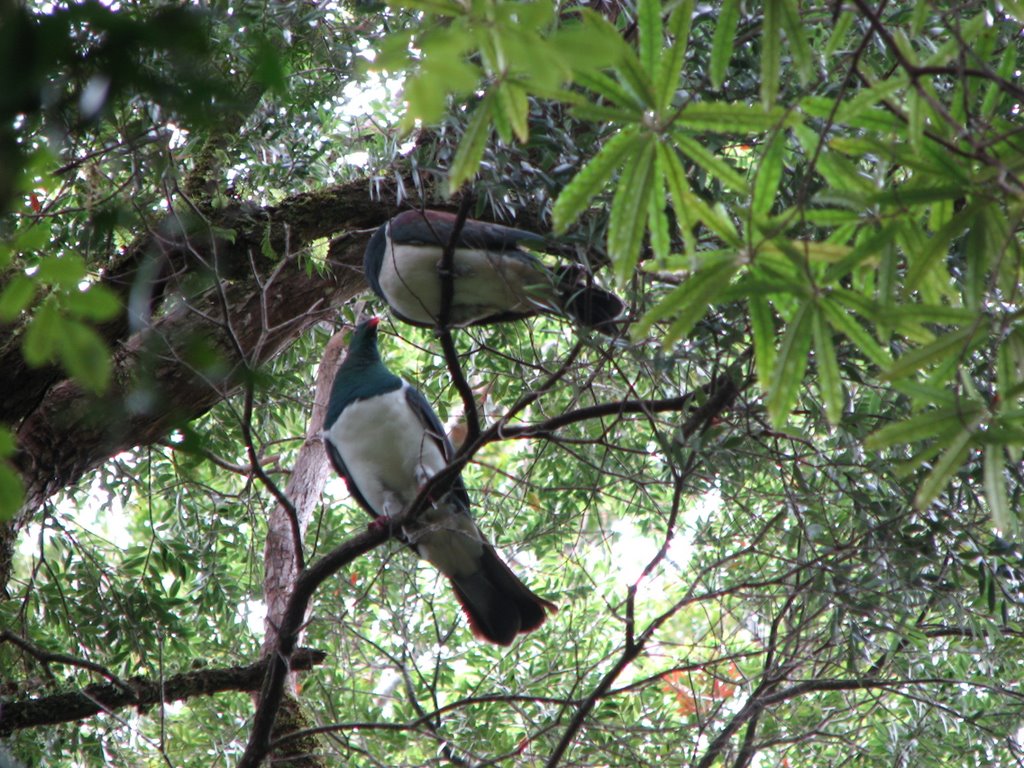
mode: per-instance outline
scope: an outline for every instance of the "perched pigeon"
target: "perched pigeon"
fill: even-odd
[[[347,357],[339,369],[332,390],[324,427],[325,442],[330,460],[359,504],[376,518],[392,518],[407,508],[427,480],[446,466],[454,451],[436,414],[421,393],[384,367],[377,348],[377,317],[359,324],[352,337]],[[518,634],[536,630],[557,607],[531,592],[499,557],[471,518],[469,498],[460,476],[448,491],[403,530],[404,540],[422,558],[427,560],[449,578],[476,637],[508,646]]]
[[[552,271],[530,253],[518,247],[520,242],[541,242],[543,237],[523,230],[467,219],[460,233],[454,253],[452,275],[454,289],[449,319],[451,327],[520,319],[542,312],[568,315],[580,323],[611,335],[617,332],[616,319],[623,314],[624,304],[618,297],[593,283],[583,265],[574,264]],[[411,324],[430,327],[437,326],[442,306],[442,256],[454,230],[456,216],[446,212],[411,210],[399,214],[376,230],[364,255],[364,272],[375,293],[385,300],[398,317]]]

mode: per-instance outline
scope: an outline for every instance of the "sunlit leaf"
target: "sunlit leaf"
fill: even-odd
[[[628,157],[613,198],[608,229],[608,252],[614,266],[617,277],[623,281],[629,279],[637,262],[645,228],[648,199],[652,193],[651,182],[654,172],[654,159],[656,140],[647,136],[633,156]]]
[[[667,110],[679,85],[679,81],[685,59],[695,5],[695,0],[683,0],[673,11],[669,21],[669,31],[672,37],[672,44],[667,54],[660,57],[658,72],[655,82],[658,96],[658,108],[662,111]]]
[[[813,326],[815,361],[818,374],[818,388],[826,407],[826,415],[831,425],[837,425],[842,417],[844,402],[844,393],[834,346],[832,340],[831,331],[820,311],[813,311]]]
[[[764,295],[755,293],[748,298],[748,307],[754,344],[754,354],[755,364],[758,380],[763,391],[769,391],[776,357],[776,350],[775,346],[776,332],[772,311],[768,300]]]
[[[782,5],[785,0],[765,0],[763,22],[761,36],[762,43],[760,88],[761,102],[766,109],[775,105],[780,83],[781,36],[781,24],[784,11]]]
[[[781,131],[772,136],[759,163],[754,182],[752,210],[755,214],[766,215],[773,206],[776,194],[784,172],[784,165],[783,161],[785,145],[785,136]]]
[[[451,195],[476,174],[482,158],[490,132],[493,101],[489,95],[476,108],[470,118],[449,171],[448,190]]]

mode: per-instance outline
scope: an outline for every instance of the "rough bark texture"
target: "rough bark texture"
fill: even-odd
[[[238,387],[242,374],[274,357],[313,324],[332,315],[340,304],[366,287],[360,263],[370,229],[380,224],[392,212],[370,199],[365,182],[297,195],[274,207],[233,209],[224,221],[205,221],[207,236],[174,239],[165,232],[148,234],[120,258],[109,279],[121,281],[122,296],[148,253],[174,242],[181,264],[200,271],[215,265],[213,286],[197,296],[189,296],[169,310],[153,301],[162,311],[148,328],[129,336],[127,323],[113,323],[105,332],[113,349],[113,384],[103,398],[90,395],[56,369],[26,370],[19,348],[11,338],[0,346],[0,398],[7,423],[16,428],[19,452],[15,460],[26,488],[25,506],[12,522],[0,525],[0,597],[5,593],[16,535],[52,493],[70,486],[116,453],[155,442],[176,426],[200,416]],[[368,231],[349,236],[332,248],[326,272],[311,270],[296,256],[315,239],[360,229]],[[234,238],[215,236],[209,226],[231,228]],[[174,286],[155,285],[160,297],[174,295]],[[269,245],[277,259],[264,256]]]
[[[161,680],[137,678],[127,681],[127,688],[111,683],[91,685],[79,690],[36,698],[0,702],[0,737],[21,729],[76,721],[127,706],[146,708],[161,702],[171,702],[224,691],[238,691],[247,692],[259,689],[263,681],[268,663],[267,658],[250,665],[215,669],[203,669],[175,675]],[[327,658],[323,652],[311,649],[299,649],[290,659],[292,669],[309,669]]]

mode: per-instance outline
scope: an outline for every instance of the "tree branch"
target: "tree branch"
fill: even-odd
[[[158,703],[177,701],[224,691],[252,691],[258,689],[271,660],[265,659],[247,666],[197,670],[161,679],[133,678],[127,682],[128,690],[112,683],[90,685],[80,690],[36,698],[0,702],[0,736],[5,736],[22,729],[76,721],[131,705],[141,709]],[[318,650],[302,648],[296,651],[291,658],[291,668],[306,670],[324,661],[326,654]]]

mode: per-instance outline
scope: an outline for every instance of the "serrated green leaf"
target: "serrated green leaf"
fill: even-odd
[[[712,87],[717,90],[721,89],[732,53],[740,11],[740,0],[723,0],[719,8],[713,39],[709,68],[708,72]]]
[[[922,483],[915,496],[914,504],[917,509],[924,509],[942,492],[949,483],[953,476],[961,467],[968,454],[973,433],[968,429],[963,429],[950,442],[940,457]]]
[[[556,233],[564,233],[567,229],[587,207],[592,199],[602,191],[608,181],[627,155],[635,151],[640,141],[635,129],[624,129],[606,142],[597,153],[573,178],[563,189],[556,200],[552,210],[553,227]]]
[[[783,0],[765,0],[763,22],[761,37],[762,44],[761,53],[761,73],[760,88],[761,102],[766,109],[775,105],[779,89],[780,79],[781,39],[781,22],[784,11],[782,6]]]
[[[995,527],[1005,536],[1014,537],[1019,527],[1009,502],[1004,474],[1004,453],[1002,448],[988,443],[985,447],[983,473],[985,494]]]
[[[637,152],[627,160],[613,199],[609,222],[607,241],[609,257],[612,261],[616,276],[624,282],[629,279],[639,258],[640,247],[645,229],[646,213],[651,192],[651,180],[654,173],[655,138],[650,136],[645,138]]]
[[[673,202],[673,206],[680,221],[685,223],[684,229],[687,234],[695,221],[701,221],[728,245],[735,249],[743,248],[743,242],[726,216],[709,206],[690,190],[685,171],[674,149],[659,142],[657,148],[659,159]],[[693,252],[694,248],[688,244],[688,250]]]
[[[36,282],[31,278],[23,273],[18,273],[13,276],[0,294],[0,322],[12,322],[30,305],[36,294]]]
[[[483,156],[490,133],[493,98],[489,93],[474,111],[467,125],[449,170],[448,191],[453,194],[476,174]]]
[[[809,324],[809,317],[812,313],[809,302],[805,301],[801,304],[789,325],[784,336],[774,368],[771,384],[766,399],[766,405],[771,423],[777,428],[782,427],[787,421],[802,384],[810,347],[812,334]]]
[[[55,296],[51,295],[45,299],[37,309],[26,329],[22,344],[23,352],[26,362],[33,367],[37,367],[51,361],[54,357],[58,342],[62,332],[63,321],[58,309]]]
[[[85,388],[97,393],[104,392],[109,384],[111,373],[110,353],[101,337],[90,327],[74,321],[65,321],[58,345],[58,352],[62,363],[69,374]]]
[[[769,392],[775,361],[776,353],[775,344],[776,332],[771,308],[767,298],[762,294],[750,294],[747,299],[754,345],[754,358],[757,377],[763,392]]]
[[[664,178],[656,155],[653,171],[652,192],[649,197],[648,225],[650,245],[655,257],[655,263],[663,264],[668,257],[671,247],[668,218],[666,214],[667,198]]]
[[[647,75],[652,81],[658,76],[658,64],[663,44],[663,35],[660,0],[638,0],[637,9],[638,32],[641,64]]]
[[[968,327],[945,333],[932,343],[915,349],[901,356],[886,370],[882,374],[882,379],[891,380],[906,377],[931,364],[953,355],[959,356],[965,353],[971,339],[978,333],[979,329],[974,327]]]
[[[844,404],[844,393],[834,346],[831,337],[831,331],[821,311],[815,310],[813,314],[813,330],[815,350],[815,359],[818,375],[818,389],[826,408],[826,415],[831,425],[837,425],[841,421]]]
[[[675,131],[672,135],[672,139],[678,149],[690,159],[729,189],[745,196],[749,194],[749,186],[745,178],[729,163],[725,160],[716,156],[697,141],[681,131]]]
[[[785,135],[781,132],[777,132],[771,138],[758,167],[754,182],[752,211],[757,215],[763,216],[768,214],[774,203],[776,194],[783,175],[784,165]]]
[[[669,29],[673,42],[668,54],[661,57],[657,77],[655,83],[658,96],[658,107],[662,113],[670,107],[679,82],[685,58],[695,5],[695,0],[683,0],[673,12],[669,22]]]
[[[24,499],[24,487],[20,477],[8,462],[0,461],[0,523],[13,519],[18,512]]]

